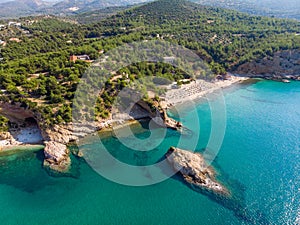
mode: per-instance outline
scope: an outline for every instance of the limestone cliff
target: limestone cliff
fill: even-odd
[[[280,77],[291,76],[296,78],[300,77],[300,48],[295,50],[291,50],[279,51],[275,53],[272,57],[268,56],[261,59],[254,60],[247,63],[243,64],[238,67],[232,72],[241,75],[252,77],[265,77],[282,76]]]

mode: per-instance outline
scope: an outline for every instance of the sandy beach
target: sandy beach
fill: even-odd
[[[203,80],[199,80],[193,81],[189,84],[182,85],[181,87],[175,88],[170,86],[164,96],[162,96],[162,100],[161,104],[163,108],[167,108],[176,105],[203,97],[208,94],[220,89],[228,87],[233,84],[241,82],[248,79],[247,78],[243,77],[241,77],[231,76],[226,80],[217,80],[212,82],[208,82]]]

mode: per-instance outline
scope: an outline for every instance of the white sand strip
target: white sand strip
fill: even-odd
[[[224,88],[236,83],[246,80],[248,78],[231,76],[228,80],[220,81],[209,82],[202,80],[197,80],[189,84],[183,85],[180,88],[168,90],[165,95],[166,96],[162,96],[165,100],[163,103],[164,106],[168,107],[172,106],[199,98],[203,97],[206,95],[222,88]]]

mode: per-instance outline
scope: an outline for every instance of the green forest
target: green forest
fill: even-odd
[[[79,104],[73,102],[74,95],[80,79],[91,64],[91,61],[78,60],[70,62],[70,55],[88,55],[91,60],[95,60],[101,55],[118,46],[136,41],[153,40],[157,39],[181,45],[193,51],[208,64],[215,75],[223,74],[246,62],[264,57],[272,57],[276,51],[300,48],[300,36],[294,35],[300,31],[300,22],[291,20],[252,16],[234,11],[203,6],[182,0],[162,0],[125,10],[102,20],[89,24],[79,24],[55,16],[22,18],[21,21],[34,20],[31,24],[22,23],[22,28],[27,34],[14,32],[12,36],[8,33],[0,33],[0,38],[8,43],[1,47],[0,58],[0,71],[1,101],[14,103],[21,103],[22,106],[42,115],[41,126],[47,126],[64,122],[71,122],[73,104]],[[191,76],[167,64],[142,62],[131,65],[116,72],[116,75],[124,75],[113,81],[107,81],[103,84],[105,88],[100,95],[95,108],[96,119],[108,117],[113,102],[118,91],[133,81],[145,77],[151,77],[156,79],[165,78],[172,81],[178,81]],[[6,119],[1,117],[1,127],[5,127]],[[20,42],[8,41],[12,37],[19,38]],[[211,79],[213,75],[204,74],[205,79]]]

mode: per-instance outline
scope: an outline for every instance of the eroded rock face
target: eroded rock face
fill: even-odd
[[[300,49],[296,50],[288,50],[284,51],[276,52],[273,57],[269,56],[259,60],[255,60],[241,65],[233,72],[242,75],[258,77],[284,76],[287,75],[295,76],[296,78],[299,77],[300,71]]]
[[[5,140],[13,138],[12,137],[10,133],[8,132],[0,132],[0,140]]]
[[[22,123],[23,122],[25,118],[34,117],[35,117],[33,112],[32,111],[28,109],[25,109],[19,105],[21,104],[19,103],[13,105],[9,103],[5,102],[0,102],[0,113],[5,116],[11,121],[18,123],[18,122]]]
[[[202,155],[198,153],[195,153],[177,148],[171,147],[166,154],[167,159],[171,166],[183,176],[184,180],[193,186],[212,193],[226,196],[230,196],[230,192],[220,183],[216,181],[215,177],[215,173],[212,167],[209,167],[206,163]]]
[[[161,115],[165,125],[167,126],[165,127],[171,128],[169,129],[179,130],[183,127],[182,123],[173,119],[168,116],[166,110],[163,110],[162,114]]]
[[[4,150],[8,145],[8,147],[11,146],[16,145],[20,145],[21,143],[15,140],[15,138],[8,132],[0,132],[0,151],[3,147]]]
[[[67,123],[69,124],[65,124],[55,125],[52,127],[42,130],[42,134],[45,140],[50,141],[55,141],[60,143],[67,144],[73,141],[77,141],[77,140],[86,136],[89,134],[95,133],[96,131],[100,130],[105,127],[109,125],[107,124],[98,123],[93,124],[85,123]]]
[[[44,162],[44,166],[49,168],[52,170],[59,172],[64,173],[68,172],[71,166],[71,161],[69,155],[69,151],[66,145],[53,141],[48,141],[50,142],[45,142],[45,146],[44,153],[45,157]]]

